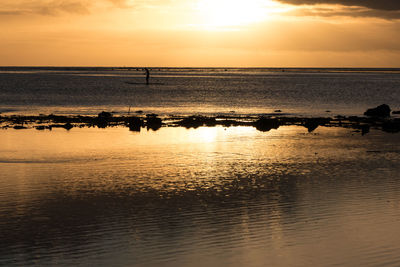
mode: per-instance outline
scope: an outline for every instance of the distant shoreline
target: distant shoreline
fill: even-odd
[[[161,67],[153,66],[155,67],[146,67],[153,70],[166,70],[164,71],[173,70],[202,70],[200,69],[209,70],[220,70],[224,71],[226,70],[233,71],[237,70],[281,72],[283,71],[292,72],[362,72],[400,72],[400,68],[356,68],[324,67],[319,68],[315,67]],[[109,66],[99,67],[77,66],[0,66],[0,71],[30,71],[34,70],[39,71],[130,71],[141,70],[147,68],[143,66]]]

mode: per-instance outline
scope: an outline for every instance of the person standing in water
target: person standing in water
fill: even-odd
[[[149,84],[150,72],[148,68],[143,69],[145,70],[146,76],[146,85],[148,85]]]

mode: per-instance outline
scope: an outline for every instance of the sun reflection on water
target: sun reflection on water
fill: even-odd
[[[397,135],[376,135],[373,130],[366,136],[354,136],[350,130],[320,127],[310,134],[305,127],[289,126],[262,133],[251,127],[221,127],[190,129],[166,127],[156,131],[143,131],[139,134],[131,133],[125,128],[53,130],[52,132],[31,130],[0,130],[0,236],[0,262],[7,266],[44,265],[49,262],[66,266],[77,265],[116,266],[136,265],[195,266],[263,266],[267,263],[274,266],[313,265],[319,266],[366,265],[371,264],[370,252],[374,251],[375,263],[398,258],[399,244],[394,232],[398,229],[399,173],[398,154],[400,143]],[[367,153],[367,151],[388,150],[381,153]],[[387,247],[393,248],[389,253]]]
[[[318,128],[315,133],[308,134],[305,127],[287,126],[264,133],[252,127],[203,127],[196,129],[188,129],[172,127],[163,128],[158,131],[145,131],[139,134],[131,134],[126,128],[90,129],[81,129],[75,128],[68,132],[58,129],[51,132],[41,132],[34,130],[1,132],[6,142],[2,145],[1,162],[6,163],[23,164],[20,170],[34,166],[52,167],[55,163],[61,169],[67,168],[70,173],[65,177],[61,177],[64,188],[107,191],[116,191],[127,190],[131,192],[157,191],[163,194],[191,191],[200,192],[208,191],[213,194],[223,192],[228,195],[240,193],[244,190],[266,190],[271,187],[271,182],[293,175],[311,175],[313,171],[308,165],[319,162],[323,163],[341,156],[348,158],[357,155],[358,150],[339,150],[345,130]],[[320,138],[328,134],[331,138]]]

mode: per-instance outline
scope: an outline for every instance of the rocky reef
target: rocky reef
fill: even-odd
[[[137,114],[137,116],[114,116],[112,113],[104,111],[95,116],[61,116],[50,114],[51,115],[28,116],[0,116],[0,128],[5,129],[9,128],[19,130],[34,128],[38,130],[51,130],[54,128],[62,128],[69,130],[75,127],[96,127],[101,128],[121,126],[129,128],[129,130],[139,132],[143,129],[156,131],[162,127],[180,127],[191,128],[221,126],[225,127],[236,126],[246,126],[255,127],[257,130],[265,132],[284,126],[296,125],[306,127],[308,132],[312,132],[320,126],[350,128],[364,135],[368,133],[371,129],[376,129],[391,133],[395,133],[400,132],[400,118],[396,118],[390,117],[390,107],[386,105],[382,105],[375,108],[369,109],[365,112],[366,116],[352,116],[348,117],[342,116],[314,118],[275,116],[241,116],[237,115],[223,116],[213,116],[209,117],[200,115],[160,117],[156,114]]]

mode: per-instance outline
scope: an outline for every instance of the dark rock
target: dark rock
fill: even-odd
[[[382,130],[386,132],[392,133],[396,133],[400,132],[400,119],[396,119],[394,120],[388,121],[383,124],[382,126]]]
[[[279,120],[270,118],[261,117],[254,123],[254,127],[255,126],[257,130],[265,132],[269,131],[272,129],[278,129],[280,125]]]
[[[328,118],[309,118],[311,119],[307,119],[304,123],[304,127],[306,127],[310,133],[312,132],[321,125],[324,125],[330,122],[330,119]]]
[[[365,134],[369,133],[370,129],[370,125],[366,124],[361,124],[363,125],[360,125],[362,136],[367,135]]]
[[[374,108],[368,109],[364,114],[364,115],[372,117],[390,117],[391,110],[389,106],[385,104],[384,104]]]
[[[349,116],[348,119],[349,121],[354,122],[359,122],[363,119],[362,118],[355,116]]]
[[[61,124],[52,124],[47,127],[47,128],[51,130],[53,128],[63,128],[67,130],[69,130],[74,127],[71,123],[67,122],[69,123]]]
[[[36,129],[39,130],[44,130],[47,128],[44,126],[37,126]]]
[[[192,116],[185,118],[178,122],[176,123],[180,126],[182,126],[189,129],[190,128],[197,128],[204,125],[204,121],[199,117]]]
[[[103,111],[97,115],[99,116],[97,117],[102,118],[111,118],[113,116],[112,113]]]
[[[157,117],[158,115],[154,113],[150,113],[152,114],[146,114],[146,117],[149,117],[147,118],[152,117]]]
[[[237,121],[236,120],[226,119],[224,120],[219,121],[219,124],[225,127],[229,127],[232,126],[237,125]]]
[[[73,125],[72,124],[68,122],[69,123],[64,124],[62,127],[67,130],[69,130],[73,128]]]
[[[109,122],[109,121],[112,117],[113,116],[112,113],[103,111],[100,114],[99,112],[97,119],[94,121],[98,128],[106,128],[108,126]]]
[[[204,120],[205,125],[209,127],[216,126],[217,124],[217,122],[215,118],[211,117],[205,117]]]
[[[108,122],[107,119],[101,118],[97,118],[99,119],[95,122],[95,126],[96,124],[98,128],[106,128],[108,126]]]
[[[308,130],[308,132],[312,132],[317,128],[318,128],[320,124],[319,125],[319,121],[310,119],[311,120],[307,120],[304,124],[304,125]]]
[[[15,125],[17,126],[12,127],[17,130],[22,129],[27,129],[27,127],[20,125]]]
[[[200,116],[191,116],[186,118],[185,118],[180,121],[177,122],[177,125],[182,126],[189,129],[190,128],[197,128],[205,125],[208,126],[215,126],[216,124],[216,120],[215,118],[211,118]]]
[[[283,112],[280,110],[275,110],[274,112],[279,113]]]
[[[144,113],[143,112],[142,110],[138,110],[136,111],[135,112],[135,113],[140,114]]]
[[[128,119],[128,124],[127,122],[130,131],[133,131],[140,132],[141,128],[144,124],[141,118],[135,117],[131,117],[129,118]]]
[[[46,118],[49,120],[55,123],[65,123],[70,120],[69,119],[67,116],[60,116],[51,114]]]
[[[392,114],[400,114],[400,110],[398,111],[393,111]]]
[[[146,125],[148,129],[151,129],[155,131],[162,127],[162,122],[161,118],[158,118],[156,114],[147,114],[146,117]]]

